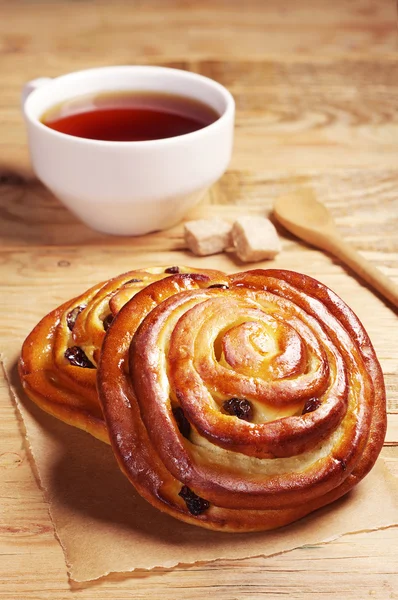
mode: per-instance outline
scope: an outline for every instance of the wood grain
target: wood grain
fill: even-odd
[[[276,197],[308,184],[331,211],[341,235],[369,260],[398,284],[398,111],[398,68],[396,3],[392,0],[298,0],[287,4],[276,0],[200,0],[65,1],[0,0],[0,71],[2,78],[0,101],[0,312],[1,316],[0,351],[5,357],[15,355],[28,331],[50,309],[98,281],[133,267],[182,261],[203,266],[203,261],[185,252],[181,224],[169,231],[133,239],[108,237],[92,231],[79,222],[33,177],[19,105],[20,88],[26,80],[43,75],[54,76],[77,69],[109,64],[162,64],[195,71],[219,80],[231,90],[237,102],[236,139],[231,167],[191,216],[218,215],[231,219],[242,213],[269,214]],[[65,600],[74,598],[107,600],[175,598],[232,600],[287,597],[300,600],[311,598],[380,599],[398,598],[396,555],[398,528],[347,536],[328,544],[297,549],[284,555],[240,561],[218,561],[209,565],[115,576],[81,587],[68,581],[64,559],[32,468],[3,372],[0,377],[0,600]],[[373,341],[384,372],[388,397],[389,423],[383,455],[390,469],[398,476],[398,358],[397,313],[335,259],[301,243],[280,228],[283,250],[271,266],[295,269],[316,277],[334,289],[358,314]],[[231,254],[220,258],[226,271],[240,270],[242,266]]]

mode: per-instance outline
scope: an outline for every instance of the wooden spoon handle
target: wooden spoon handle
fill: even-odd
[[[324,246],[324,248],[333,254],[352,269],[370,285],[391,302],[394,306],[398,307],[398,286],[394,284],[392,280],[386,276],[363,257],[347,243],[337,234],[331,234]]]

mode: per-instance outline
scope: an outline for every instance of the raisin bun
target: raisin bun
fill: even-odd
[[[98,390],[111,443],[121,468],[141,495],[157,508],[181,520],[214,530],[233,531],[267,530],[286,525],[344,495],[364,477],[372,467],[382,447],[386,425],[385,391],[381,369],[370,341],[358,318],[334,292],[308,276],[281,270],[254,270],[233,275],[216,282],[203,276],[178,274],[152,283],[134,295],[117,314],[103,344],[98,371]]]
[[[65,422],[87,431],[103,441],[108,442],[108,436],[96,388],[97,367],[104,337],[114,318],[123,305],[149,284],[171,276],[176,273],[189,273],[194,272],[208,280],[218,281],[223,279],[223,274],[217,271],[195,269],[188,267],[163,266],[131,271],[94,286],[76,298],[65,303],[43,318],[26,339],[22,348],[19,369],[22,384],[28,396],[45,411]]]

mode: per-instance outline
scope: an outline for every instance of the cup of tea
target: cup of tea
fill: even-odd
[[[220,84],[206,77],[182,70],[152,66],[112,66],[76,72],[52,79],[42,78],[27,83],[23,88],[22,101],[32,163],[37,177],[82,221],[97,231],[120,235],[139,235],[173,226],[182,219],[187,210],[200,201],[206,191],[226,171],[232,152],[235,104],[231,93]]]

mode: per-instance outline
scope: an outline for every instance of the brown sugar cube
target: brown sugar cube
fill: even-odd
[[[215,218],[216,219],[203,219],[186,222],[184,226],[184,235],[185,241],[189,249],[196,255],[202,256],[214,254],[222,252],[228,247],[232,245],[231,238],[231,233],[232,225],[223,220]]]
[[[267,218],[252,216],[244,216],[239,218],[234,222],[232,230],[232,240],[238,257],[244,262],[253,262],[265,259],[273,259],[281,250],[281,244],[274,225]]]

